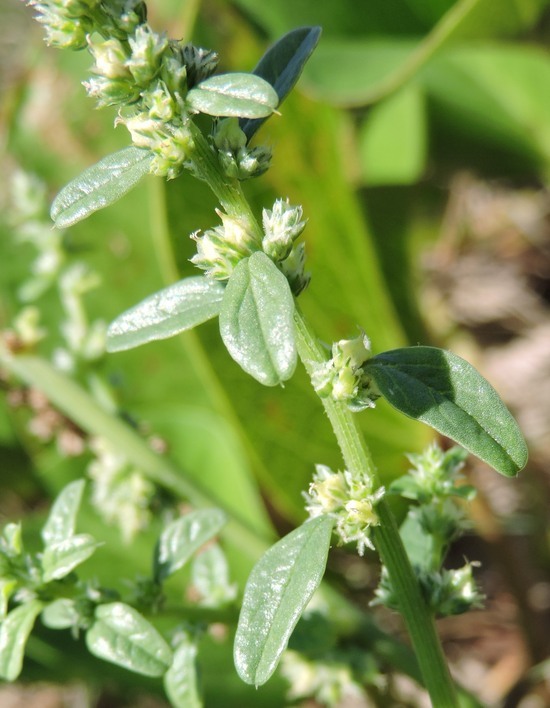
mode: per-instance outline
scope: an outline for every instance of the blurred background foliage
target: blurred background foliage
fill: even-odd
[[[222,70],[251,70],[267,45],[283,33],[300,25],[322,24],[324,34],[295,92],[255,138],[274,147],[273,169],[244,188],[258,211],[281,195],[302,206],[309,221],[305,234],[312,283],[299,302],[324,342],[355,335],[359,326],[369,334],[375,352],[416,343],[444,345],[469,359],[492,381],[517,416],[531,447],[531,465],[519,481],[502,479],[476,462],[467,471],[481,493],[473,509],[473,531],[453,553],[483,560],[479,578],[488,599],[487,609],[440,625],[456,673],[489,705],[548,705],[550,614],[550,540],[548,517],[550,446],[550,241],[548,179],[550,171],[550,2],[546,0],[325,0],[151,0],[148,17],[154,28],[219,51]],[[114,388],[120,410],[157,441],[184,473],[198,480],[261,535],[287,531],[304,517],[301,491],[307,488],[315,462],[339,468],[339,455],[328,424],[302,370],[282,390],[264,389],[244,374],[221,347],[216,324],[209,323],[192,333],[103,359],[100,370]],[[46,50],[31,11],[14,0],[0,0],[0,121],[3,167],[1,172],[0,327],[9,328],[21,305],[16,294],[35,256],[33,246],[14,241],[10,219],[10,182],[18,169],[45,181],[50,196],[88,165],[129,142],[123,129],[112,130],[113,112],[93,110],[80,83],[89,75],[89,54]],[[109,320],[153,291],[192,272],[190,232],[213,226],[215,201],[205,186],[186,176],[167,183],[150,177],[119,203],[69,230],[65,248],[101,274],[102,285],[85,297],[89,318]],[[68,481],[85,474],[87,454],[71,457],[29,433],[29,407],[15,406],[11,382],[5,379],[0,416],[0,520],[27,517],[31,531],[55,494]],[[360,419],[385,484],[408,468],[403,453],[420,451],[430,439],[430,431],[381,404]],[[88,573],[116,585],[121,564],[145,573],[158,522],[127,545],[88,508],[83,521],[107,546],[85,566]],[[64,650],[77,657],[70,672],[94,681],[135,682],[134,678],[81,656],[43,636],[30,642],[28,678],[69,677]],[[214,642],[203,665],[209,705],[253,705],[255,694],[239,684],[227,657]],[[366,607],[377,571],[336,552],[331,567],[342,586]],[[59,344],[59,303],[49,292],[38,303],[49,335],[40,346],[47,355]],[[240,548],[229,548],[234,577],[242,582],[252,561]],[[281,705],[280,683],[262,691],[264,705]]]

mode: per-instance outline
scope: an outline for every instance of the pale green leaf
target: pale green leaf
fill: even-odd
[[[290,378],[294,372],[297,359],[293,318],[295,304],[287,279],[263,252],[255,252],[247,259],[243,259],[236,267],[228,282],[220,314],[220,330],[222,338],[231,356],[248,373],[264,385],[274,386]]]
[[[186,101],[192,110],[214,116],[218,116],[250,118],[261,118],[271,115],[278,105],[278,95],[271,85],[261,77],[245,73],[229,73],[211,77],[200,83],[187,94]]]
[[[198,592],[200,596],[199,605],[207,607],[217,607],[233,600],[236,596],[236,586],[231,584],[229,580],[229,568],[225,554],[218,544],[213,543],[208,546],[193,559],[191,567],[191,578],[193,586]]]
[[[155,551],[154,566],[155,577],[157,581],[162,581],[184,565],[201,546],[218,534],[227,521],[226,515],[218,508],[196,510],[189,513],[172,522],[165,528],[160,537]]]
[[[211,280],[203,276],[193,276],[175,283],[152,295],[120,315],[109,326],[107,334],[107,350],[111,352],[129,349],[151,341],[167,338],[194,327],[218,315],[220,310],[225,288],[219,281]]]
[[[153,626],[138,611],[123,603],[111,603],[98,606],[95,615],[95,622],[86,634],[86,644],[90,652],[99,658],[145,676],[162,676],[172,664],[173,654],[167,643]]]
[[[8,681],[14,681],[19,675],[21,671],[26,642],[32,630],[36,618],[42,609],[43,605],[39,600],[32,600],[12,610],[3,621],[0,626],[0,677]]]
[[[63,578],[67,575],[76,567],[81,564],[93,554],[99,545],[91,535],[87,534],[79,534],[48,545],[45,550],[42,557],[43,579],[46,582]]]
[[[398,410],[411,417],[422,421],[453,440],[503,474],[513,476],[526,465],[528,452],[524,439],[514,419],[492,386],[465,360],[450,352],[433,347],[417,346],[385,352],[374,357],[365,364],[365,371],[373,378],[384,397]]]
[[[148,173],[154,155],[150,151],[131,146],[107,156],[86,170],[62,189],[53,202],[50,214],[57,228],[66,228],[87,217],[94,212],[115,202],[127,193]]]
[[[80,505],[85,485],[85,480],[77,480],[67,485],[60,493],[54,501],[47,520],[41,531],[42,538],[46,546],[53,544],[66,539],[74,534],[76,523],[76,519]]]
[[[255,566],[246,585],[234,646],[234,659],[238,674],[247,683],[259,686],[266,682],[274,671],[296,624],[322,579],[325,569],[334,520],[327,516],[319,516],[308,521],[289,534],[269,549]]]
[[[196,645],[190,637],[185,636],[178,645],[174,653],[173,663],[164,676],[164,685],[166,693],[171,703],[174,708],[201,708],[202,704],[198,688],[197,671],[196,665],[197,649]]]
[[[421,177],[425,167],[427,147],[427,131],[424,98],[418,85],[410,85],[373,108],[364,121],[359,137],[359,146],[361,166],[365,182],[368,186],[393,185],[406,185],[415,183]]]
[[[71,628],[78,622],[79,614],[76,608],[75,601],[67,598],[60,598],[47,605],[43,610],[41,616],[41,620],[44,625],[49,628],[58,630]]]

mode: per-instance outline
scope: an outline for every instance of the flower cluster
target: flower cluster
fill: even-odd
[[[348,471],[334,472],[325,465],[316,465],[316,471],[307,493],[303,493],[306,503],[306,509],[312,518],[323,514],[331,516],[336,520],[335,530],[342,543],[356,542],[359,555],[363,555],[365,547],[374,548],[370,539],[370,528],[379,524],[379,519],[375,509],[376,505],[384,495],[384,488],[373,490],[372,483],[362,476],[355,475]]]
[[[244,218],[232,217],[216,209],[216,212],[222,221],[222,225],[208,230],[202,234],[195,232],[190,236],[197,242],[197,254],[190,259],[192,263],[203,270],[207,276],[217,280],[227,280],[238,262],[260,248],[260,243],[251,226]]]
[[[150,504],[155,491],[154,486],[149,482],[141,471],[129,464],[125,456],[118,452],[103,438],[92,438],[90,442],[90,447],[96,458],[88,465],[88,473],[93,482],[92,503],[108,523],[116,524],[121,530],[124,540],[128,542],[141,530],[148,525],[151,517]]]
[[[408,456],[413,466],[409,472],[392,483],[388,490],[388,494],[398,494],[417,503],[411,506],[400,531],[406,546],[410,546],[409,555],[425,597],[433,611],[442,616],[459,614],[480,606],[483,597],[477,589],[473,576],[473,569],[477,563],[468,562],[459,569],[443,569],[442,565],[449,547],[453,540],[460,536],[469,524],[459,500],[471,500],[475,495],[475,488],[462,483],[460,471],[468,454],[458,446],[444,451],[434,443],[420,454]],[[387,573],[383,571],[377,592],[377,602],[399,610],[399,599]]]
[[[217,151],[219,161],[225,174],[232,179],[244,180],[261,175],[269,169],[271,158],[271,151],[267,146],[248,147],[246,134],[242,131],[236,118],[228,118],[218,122],[213,138],[214,145]]]
[[[380,396],[374,383],[365,373],[362,367],[371,356],[370,341],[364,333],[355,338],[348,340],[340,340],[332,345],[332,358],[316,368],[312,377],[312,382],[315,389],[321,397],[331,397],[335,400],[345,402],[354,413],[374,406],[376,399]]]
[[[89,95],[96,99],[98,107],[115,106],[120,110],[116,123],[127,127],[136,146],[151,150],[155,154],[150,168],[153,173],[173,178],[179,175],[188,159],[193,146],[189,129],[190,117],[184,100],[189,89],[212,74],[216,68],[218,59],[214,52],[195,47],[154,32],[146,22],[146,5],[140,0],[114,0],[109,3],[101,3],[97,0],[45,0],[38,2],[30,0],[37,12],[37,20],[45,26],[48,43],[57,47],[79,49],[87,47],[94,60],[93,75],[84,85]]]

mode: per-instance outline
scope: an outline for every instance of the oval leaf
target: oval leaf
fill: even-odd
[[[92,555],[99,545],[90,534],[79,534],[51,544],[46,547],[42,557],[43,579],[46,582],[63,578]]]
[[[264,253],[258,252],[238,263],[227,284],[220,314],[220,330],[222,338],[231,356],[248,373],[261,383],[268,386],[276,385],[290,378],[294,372],[297,359],[293,318],[295,306],[288,282],[285,277]]]
[[[74,600],[66,598],[60,598],[47,605],[42,612],[41,617],[42,624],[48,628],[61,630],[76,626],[80,618],[78,609]]]
[[[227,521],[226,515],[218,508],[198,510],[185,515],[169,524],[161,534],[156,548],[154,562],[154,571],[155,579],[160,582],[183,566],[202,545],[218,534]]]
[[[153,626],[138,612],[124,603],[111,603],[98,606],[95,614],[96,620],[86,634],[86,644],[90,652],[99,658],[140,674],[151,676],[162,676],[171,665],[173,657],[172,650]]]
[[[257,76],[246,73],[230,73],[211,77],[200,83],[187,94],[186,101],[192,110],[214,116],[253,118],[261,118],[271,115],[278,104],[278,97],[276,92],[268,82]]]
[[[455,441],[504,475],[513,476],[526,465],[528,452],[524,439],[514,419],[492,386],[467,362],[451,352],[432,347],[419,346],[385,352],[372,358],[364,367],[366,372],[372,376],[383,396],[396,408],[405,414],[426,423],[439,432]]]
[[[41,535],[46,546],[53,544],[68,538],[74,534],[76,522],[76,518],[80,505],[85,484],[85,480],[76,480],[65,487],[57,497],[53,504],[47,520],[41,531]]]
[[[321,27],[303,27],[288,32],[269,48],[253,71],[253,74],[266,80],[276,91],[280,105],[297,82],[307,61],[318,43],[321,33]],[[241,128],[249,140],[263,123],[266,118],[241,120]]]
[[[0,678],[10,681],[16,680],[21,671],[26,642],[32,630],[36,618],[43,608],[42,603],[37,600],[33,600],[12,610],[6,617],[0,627]]]
[[[285,537],[269,549],[252,570],[246,586],[234,646],[234,661],[239,676],[247,683],[259,686],[266,682],[274,671],[296,624],[322,579],[325,569],[334,519],[327,516],[319,516],[308,521]]]
[[[196,645],[187,635],[176,648],[172,665],[165,675],[164,680],[164,687],[171,704],[175,708],[201,708],[203,704],[200,698],[198,687],[196,663],[197,649]]]
[[[151,151],[130,146],[108,156],[86,170],[62,189],[53,202],[50,214],[57,228],[66,228],[89,216],[90,214],[115,202],[133,188],[148,172],[153,156]]]
[[[167,338],[192,328],[218,315],[225,290],[225,286],[218,281],[211,280],[203,276],[195,276],[179,281],[152,295],[123,313],[112,322],[107,331],[107,350],[111,352],[126,350],[151,341]]]

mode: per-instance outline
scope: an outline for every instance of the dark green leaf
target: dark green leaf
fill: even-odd
[[[261,118],[271,115],[277,106],[278,102],[278,95],[268,82],[257,76],[245,73],[230,73],[213,76],[200,83],[187,94],[186,101],[192,110],[214,116],[253,118]]]
[[[156,548],[154,563],[154,573],[156,581],[162,581],[184,565],[199,548],[220,532],[227,520],[225,514],[218,508],[196,510],[183,516],[169,524],[162,533]]]
[[[186,636],[176,648],[172,665],[164,676],[164,688],[173,708],[200,708],[203,704],[200,698],[198,688],[196,663],[197,649],[196,645],[190,637]]]
[[[255,252],[250,258],[242,260],[235,269],[229,280],[224,297],[220,314],[220,330],[222,338],[230,354],[244,370],[264,385],[274,386],[290,378],[294,372],[297,359],[293,318],[295,304],[287,279],[263,252]]]
[[[37,600],[32,600],[12,610],[3,621],[0,627],[0,678],[10,681],[16,680],[21,671],[26,642],[32,630],[36,618],[43,608],[43,604]]]
[[[321,33],[321,27],[304,27],[293,30],[282,37],[267,51],[253,71],[254,74],[266,80],[276,91],[280,105],[292,89],[298,80],[306,63],[318,43]],[[253,120],[240,120],[241,127],[249,140],[265,120],[260,118]]]
[[[527,463],[527,447],[515,421],[494,389],[469,363],[451,352],[431,347],[419,346],[385,352],[372,358],[365,366],[366,372],[371,375],[385,398],[396,408],[410,417],[421,420],[458,443],[503,474],[514,477]]]
[[[98,606],[95,614],[96,620],[86,634],[86,644],[90,652],[99,658],[140,674],[151,676],[162,676],[172,664],[173,654],[169,646],[153,626],[138,612],[124,603],[111,603]]]
[[[148,297],[138,304],[123,313],[112,322],[107,333],[107,350],[111,352],[126,350],[154,340],[167,338],[194,327],[218,315],[221,308],[221,304],[225,288],[219,281],[211,280],[203,276],[193,276],[175,283]]]
[[[234,659],[238,674],[247,683],[258,686],[266,682],[274,671],[296,624],[322,579],[326,564],[333,524],[333,519],[327,516],[320,516],[307,521],[269,549],[252,570],[246,586],[234,646]]]
[[[127,193],[148,173],[153,154],[149,151],[131,146],[109,155],[87,169],[78,177],[65,186],[59,193],[52,204],[50,214],[57,228],[66,228],[89,216],[90,214],[115,202]]]
[[[41,532],[42,538],[46,546],[65,540],[74,534],[76,523],[76,518],[80,505],[85,485],[85,480],[76,480],[65,487],[57,497],[54,502],[47,520]]]
[[[91,535],[87,534],[79,534],[48,545],[45,550],[42,557],[43,577],[45,582],[61,579],[86,560],[93,554],[99,545]]]

